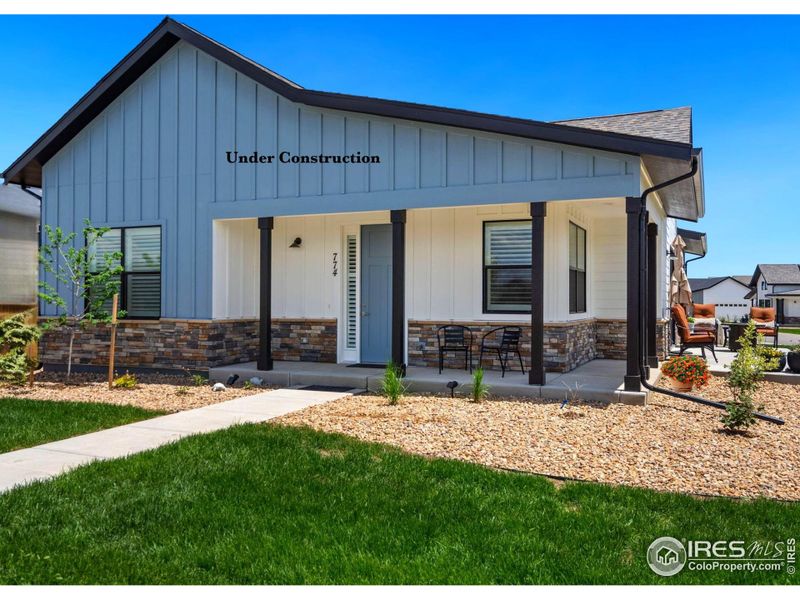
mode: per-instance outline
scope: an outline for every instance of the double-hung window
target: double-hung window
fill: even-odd
[[[119,308],[125,311],[128,318],[159,318],[161,314],[161,228],[157,226],[142,227],[115,228],[108,231],[96,241],[93,249],[95,266],[105,265],[105,253],[122,252],[122,269]],[[110,312],[111,306],[109,301],[106,311]]]
[[[569,225],[569,309],[570,313],[582,313],[586,312],[586,230],[571,222]]]
[[[531,286],[531,221],[523,221],[484,222],[483,283],[483,309],[485,313],[521,313],[530,312]]]

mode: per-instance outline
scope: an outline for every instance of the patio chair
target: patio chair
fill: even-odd
[[[713,331],[716,340],[718,340],[719,326],[716,316],[716,304],[693,304],[693,316],[695,320],[694,327],[695,334],[701,331]]]
[[[692,333],[690,329],[687,316],[685,310],[682,305],[676,304],[671,307],[671,312],[674,323],[677,329],[680,350],[679,354],[682,355],[686,349],[693,348],[700,348],[703,358],[706,359],[705,349],[709,348],[716,362],[717,359],[715,353],[714,346],[716,337],[714,332],[710,331],[699,333]]]
[[[472,355],[473,335],[472,330],[468,327],[460,325],[445,325],[438,328],[437,333],[437,338],[439,350],[439,372],[441,375],[444,364],[444,356],[446,352],[464,352],[465,356],[465,369],[472,373]]]
[[[776,348],[778,344],[779,325],[776,319],[776,312],[775,308],[768,308],[752,307],[750,310],[750,319],[756,322],[757,334],[767,337],[773,337],[773,344]]]
[[[485,351],[496,352],[501,366],[501,377],[504,377],[505,371],[507,370],[509,354],[516,354],[518,358],[523,376],[525,373],[524,366],[519,349],[519,343],[522,331],[520,327],[512,326],[503,326],[491,330],[482,337],[479,359],[479,368],[482,364],[482,359]]]

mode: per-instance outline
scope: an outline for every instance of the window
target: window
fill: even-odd
[[[483,281],[483,310],[487,313],[521,313],[530,312],[531,282],[531,221],[516,221],[484,222]]]
[[[767,290],[767,282],[764,280],[762,280],[761,283],[761,289],[763,290]]]
[[[586,312],[586,230],[570,222],[569,227],[569,307],[570,313],[581,313]]]
[[[161,227],[147,227],[117,228],[108,231],[96,242],[94,250],[95,265],[104,263],[104,254],[114,252],[122,252],[122,269],[119,309],[126,311],[127,318],[159,318],[161,311]],[[105,308],[109,313],[111,309],[110,301]]]

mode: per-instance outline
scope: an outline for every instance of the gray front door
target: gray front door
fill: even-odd
[[[390,223],[378,225],[362,225],[361,230],[361,334],[360,362],[365,363],[387,363],[391,355],[391,322],[390,317],[392,290],[392,232]]]

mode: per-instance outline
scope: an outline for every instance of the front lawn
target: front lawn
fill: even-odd
[[[191,438],[131,458],[90,464],[55,480],[36,483],[0,496],[0,583],[184,583],[697,583],[794,582],[784,573],[697,572],[686,569],[668,580],[652,573],[644,560],[648,546],[657,536],[717,540],[776,541],[797,535],[800,506],[763,500],[750,502],[697,498],[630,488],[576,483],[557,485],[541,477],[496,471],[474,464],[408,455],[397,449],[307,429],[267,425],[246,425]]]
[[[781,327],[779,331],[779,333],[783,334],[784,333],[791,334],[800,335],[800,328],[782,327]]]
[[[99,430],[105,429],[163,414],[134,407],[82,402],[54,402],[13,398],[0,398],[0,453],[8,452]]]

